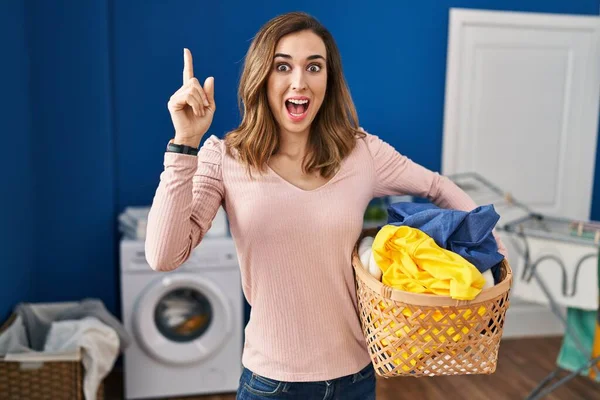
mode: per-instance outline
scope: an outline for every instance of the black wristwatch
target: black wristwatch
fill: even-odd
[[[176,144],[169,142],[166,149],[167,152],[171,152],[197,156],[199,150],[196,148],[189,146],[180,144]]]

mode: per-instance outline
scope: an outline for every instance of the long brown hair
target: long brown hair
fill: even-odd
[[[285,35],[306,30],[310,30],[322,39],[326,48],[327,87],[324,100],[311,126],[309,141],[310,150],[303,162],[303,171],[308,172],[319,171],[322,177],[329,178],[335,174],[344,158],[352,151],[356,143],[356,135],[363,136],[363,132],[359,130],[357,113],[343,74],[340,52],[330,32],[312,16],[301,12],[292,12],[275,17],[264,24],[254,38],[246,55],[238,92],[238,101],[242,119],[240,126],[228,133],[225,138],[228,149],[236,149],[239,160],[251,168],[263,172],[269,158],[279,150],[279,137],[276,121],[270,109],[267,96],[267,81],[272,69],[272,64],[277,43]]]

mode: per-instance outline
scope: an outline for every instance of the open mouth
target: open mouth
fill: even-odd
[[[306,115],[309,108],[310,101],[307,99],[288,99],[285,103],[289,116],[294,120],[299,120],[303,119]]]

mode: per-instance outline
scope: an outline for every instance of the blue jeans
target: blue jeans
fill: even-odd
[[[285,400],[289,399],[306,400],[375,400],[375,394],[376,380],[373,365],[369,364],[359,372],[332,380],[304,382],[283,382],[261,376],[244,367],[241,377],[236,400],[269,400],[278,399]]]

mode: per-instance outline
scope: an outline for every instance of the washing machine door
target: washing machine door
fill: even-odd
[[[137,299],[132,319],[134,332],[137,342],[150,356],[162,362],[172,364],[189,364],[204,360],[220,349],[223,343],[232,331],[233,315],[229,301],[212,281],[195,275],[175,274],[163,277],[151,283]]]

